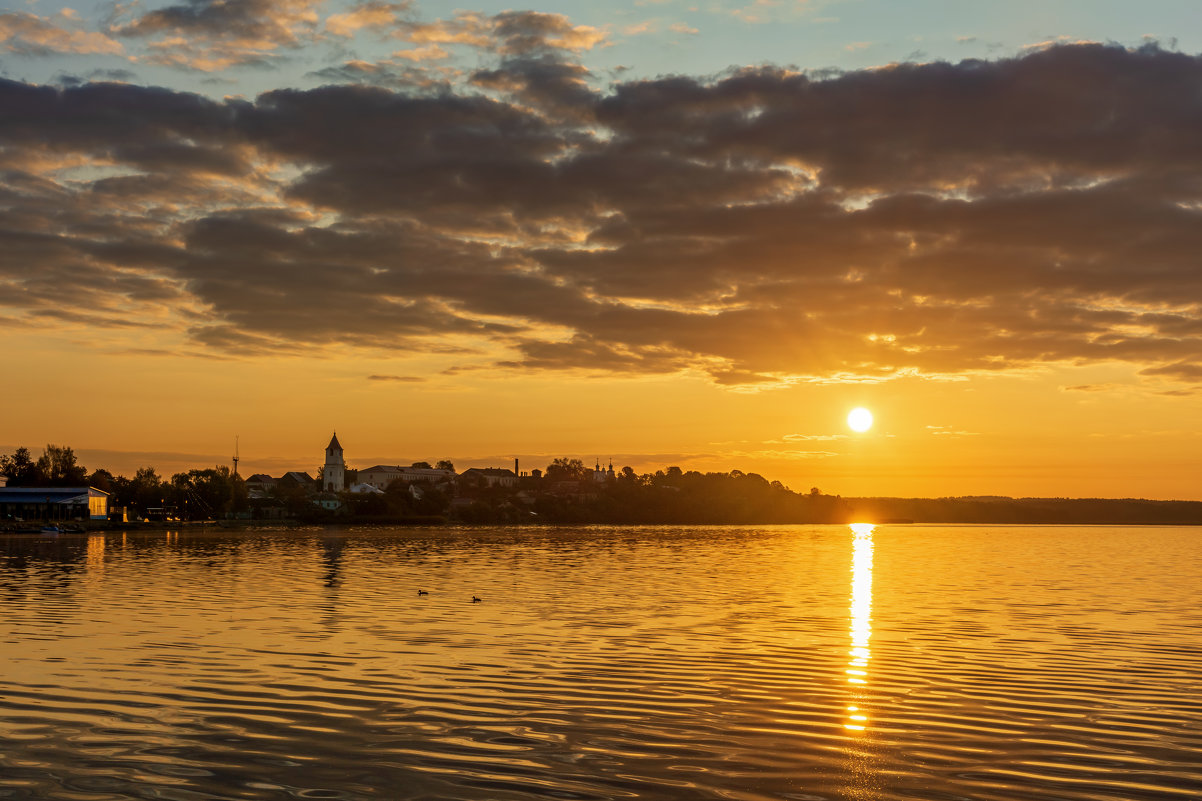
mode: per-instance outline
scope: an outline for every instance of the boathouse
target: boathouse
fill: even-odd
[[[108,513],[109,493],[92,487],[2,487],[0,491],[0,517],[6,520],[106,520]]]

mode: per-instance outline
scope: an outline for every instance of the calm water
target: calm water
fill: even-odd
[[[879,526],[873,531],[798,526],[761,528],[375,529],[160,533],[0,540],[0,798],[29,799],[611,799],[1196,799],[1202,796],[1202,530],[1185,528]]]

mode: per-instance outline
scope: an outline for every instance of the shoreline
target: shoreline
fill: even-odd
[[[349,518],[335,521],[261,520],[221,522],[208,521],[131,523],[68,527],[56,532],[45,532],[33,527],[0,527],[0,537],[42,537],[47,539],[115,533],[187,532],[191,533],[236,532],[249,530],[328,529],[342,529],[350,527],[373,527],[460,529],[487,529],[496,528],[519,529],[595,527],[604,526],[618,529],[686,526],[700,528],[719,527],[848,526],[854,523],[868,523],[880,527],[900,528],[919,527],[957,527],[970,528],[990,526],[1023,527],[1170,527],[1177,528],[1202,527],[1202,521],[1068,521],[1060,520],[1015,522],[1002,520],[954,522],[940,521],[773,521],[749,522],[675,521],[647,522],[570,521],[475,522],[446,520],[434,521],[363,519]]]

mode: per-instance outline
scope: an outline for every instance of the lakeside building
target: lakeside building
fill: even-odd
[[[262,498],[266,497],[270,489],[276,485],[276,479],[267,474],[259,473],[249,477],[244,481],[249,498]]]
[[[109,493],[92,487],[1,487],[0,492],[0,516],[6,519],[105,520],[108,516]]]
[[[404,486],[415,500],[421,500],[433,487],[447,494],[452,508],[473,504],[482,491],[492,489],[527,490],[514,498],[519,505],[530,506],[541,492],[561,497],[584,499],[594,497],[603,485],[614,481],[616,477],[612,462],[603,468],[598,457],[592,470],[586,469],[579,478],[556,482],[547,487],[542,484],[542,471],[536,469],[527,474],[521,473],[516,458],[513,469],[495,467],[467,469],[458,474],[452,469],[435,468],[422,461],[409,466],[394,464],[379,464],[352,471],[347,466],[344,450],[335,431],[324,451],[324,464],[317,480],[307,473],[292,471],[277,479],[261,472],[246,479],[248,494],[256,502],[268,502],[282,498],[281,490],[303,490],[311,503],[331,512],[341,511],[346,506],[338,500],[340,492],[360,497],[383,494],[392,485]],[[348,483],[348,474],[355,477]]]
[[[616,476],[611,459],[606,470],[602,469],[598,458],[595,464],[595,468],[592,474],[593,481],[597,483],[604,483],[615,480]]]
[[[377,465],[358,471],[357,478],[358,482],[383,490],[397,480],[407,484],[418,482],[427,482],[433,484],[449,483],[456,479],[456,473],[452,470],[434,468],[406,467],[398,465]]]
[[[326,511],[338,513],[343,507],[342,501],[336,492],[330,491],[324,491],[316,494],[313,503]]]
[[[479,487],[492,487],[496,486],[509,487],[517,487],[520,478],[514,471],[504,468],[469,468],[459,475],[460,480]]]
[[[345,476],[346,468],[342,449],[335,431],[325,452],[325,463],[321,472],[321,489],[325,492],[339,492],[345,489]]]

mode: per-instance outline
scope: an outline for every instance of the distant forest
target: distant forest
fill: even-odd
[[[261,519],[273,507],[272,519],[294,519],[309,522],[396,522],[674,524],[751,524],[872,522],[1038,524],[1202,524],[1202,502],[1125,499],[1015,498],[1002,497],[860,498],[826,494],[815,487],[801,494],[755,473],[682,471],[678,466],[640,475],[628,466],[610,476],[600,476],[577,459],[556,459],[543,471],[519,478],[515,486],[488,485],[464,479],[419,488],[396,482],[382,494],[341,493],[342,506],[336,513],[319,507],[311,500],[317,488],[279,487],[266,499],[249,498],[244,480],[223,466],[178,473],[166,481],[151,467],[140,468],[131,479],[102,469],[89,472],[79,464],[72,449],[48,445],[39,459],[22,447],[11,455],[0,455],[0,472],[11,486],[92,486],[110,493],[112,502],[139,515],[154,507],[173,506],[182,520],[224,518]]]
[[[1202,525],[1202,502],[1129,499],[966,497],[923,498],[847,497],[826,494],[815,488],[800,494],[751,472],[704,473],[669,470],[605,484],[595,497],[565,504],[552,495],[536,506],[544,518],[559,521],[611,523],[751,524],[881,522],[945,523],[1179,524]]]

